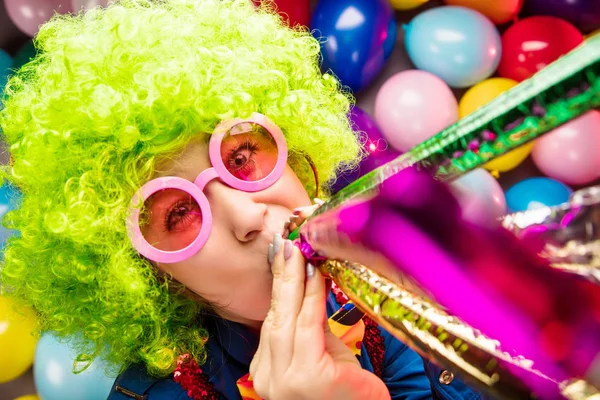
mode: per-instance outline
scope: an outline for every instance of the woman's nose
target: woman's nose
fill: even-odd
[[[213,216],[213,220],[228,224],[238,240],[242,242],[247,242],[253,240],[264,228],[265,217],[268,209],[266,204],[258,201],[257,196],[252,193],[245,192],[231,188],[219,182],[214,181],[208,184],[205,190],[206,195],[209,199]]]

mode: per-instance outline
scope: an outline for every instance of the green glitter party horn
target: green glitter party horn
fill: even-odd
[[[481,108],[395,159],[363,176],[339,192],[317,210],[315,216],[338,206],[350,199],[371,193],[385,180],[406,168],[412,166],[430,171],[437,178],[443,181],[450,181],[510,151],[591,110],[600,106],[600,36],[591,38],[569,53],[540,71],[534,76],[502,94]]]

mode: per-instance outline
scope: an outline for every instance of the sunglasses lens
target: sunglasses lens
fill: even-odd
[[[223,138],[220,151],[222,160],[225,167],[234,177],[244,181],[257,181],[262,179],[269,175],[274,169],[277,163],[278,157],[278,151],[276,142],[270,132],[260,125],[250,122],[241,122],[230,129]]]
[[[196,200],[187,192],[179,189],[169,188],[157,192],[148,197],[140,214],[140,229],[146,241],[158,250],[167,251],[176,251],[184,249],[198,237],[202,226],[202,216],[201,209]]]

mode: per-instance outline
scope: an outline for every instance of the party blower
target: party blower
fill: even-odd
[[[459,374],[480,390],[493,397],[507,399],[600,399],[600,286],[561,266],[538,246],[547,238],[533,234],[535,227],[529,230],[531,240],[520,240],[507,229],[491,230],[472,225],[461,218],[459,206],[443,182],[452,180],[492,159],[528,142],[600,105],[600,37],[596,37],[449,128],[351,184],[322,206],[292,235],[305,256],[333,279],[357,305],[401,340],[429,359]],[[563,234],[562,245],[570,241],[560,226],[571,227],[563,213],[553,231],[537,229],[547,235]],[[579,240],[597,243],[586,248],[594,254],[589,260],[598,258],[598,231]],[[585,226],[598,226],[597,204],[595,212],[580,215],[593,220]],[[583,256],[576,259],[583,270],[597,268]],[[571,209],[593,206],[588,197],[587,203],[574,203],[565,207]],[[506,218],[505,227],[515,225],[517,217]]]

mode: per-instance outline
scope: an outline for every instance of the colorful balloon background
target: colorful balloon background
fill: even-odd
[[[34,374],[37,391],[44,400],[106,400],[118,372],[118,368],[112,368],[100,358],[96,359],[85,369],[77,374],[73,373],[74,364],[77,354],[73,347],[74,339],[70,341],[58,339],[50,333],[45,333],[38,342],[35,352]]]
[[[542,177],[534,177],[523,180],[509,188],[505,194],[508,211],[513,212],[524,211],[542,207],[550,207],[558,205],[568,201],[572,191],[572,189],[560,182],[550,178]]]
[[[396,39],[396,22],[392,7],[387,0],[320,0],[315,8],[310,24],[314,37],[326,39],[322,40],[321,51],[323,59],[322,65],[323,71],[332,70],[342,83],[357,92],[371,83],[379,73],[393,50]]]
[[[583,42],[583,36],[573,25],[559,18],[547,16],[536,16],[523,19],[508,28],[502,36],[502,44],[503,54],[498,69],[499,75],[519,82],[532,76],[538,71],[579,45]]]
[[[490,19],[496,25],[507,23],[516,17],[523,5],[523,0],[444,0],[446,4],[466,7],[471,8],[481,13]]]
[[[417,68],[434,74],[442,79],[451,87],[462,88],[471,86],[492,75],[497,67],[502,53],[500,35],[491,21],[478,12],[464,7],[446,6],[429,10],[421,13],[412,20],[405,28],[405,38],[406,48],[410,58]]]
[[[458,107],[456,99],[449,87],[438,77],[428,72],[419,70],[407,70],[394,75],[382,85],[376,97],[374,115],[385,137],[394,149],[405,152],[458,120]]]
[[[525,3],[525,12],[534,15],[548,15],[558,17],[570,22],[584,32],[589,32],[594,30],[600,28],[600,0],[527,0]]]
[[[36,333],[37,323],[37,317],[33,310],[18,303],[15,299],[0,295],[0,383],[7,382],[19,376],[31,367],[34,357],[34,353],[37,341]]]

